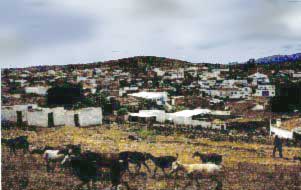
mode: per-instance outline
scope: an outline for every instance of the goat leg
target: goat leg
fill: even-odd
[[[161,168],[162,171],[164,175],[165,178],[167,175],[165,171],[165,168]]]
[[[47,172],[50,172],[50,165],[48,161],[46,159],[46,168]]]
[[[139,173],[141,168],[141,163],[137,163],[136,168],[136,173]]]
[[[153,177],[155,177],[156,176],[157,166],[156,166],[154,170]]]
[[[221,179],[220,179],[216,176],[212,176],[212,180],[216,182],[217,183],[216,188],[216,190],[222,190],[222,183]]]
[[[141,163],[147,168],[147,169],[149,173],[151,173],[150,169],[146,163],[144,162]]]

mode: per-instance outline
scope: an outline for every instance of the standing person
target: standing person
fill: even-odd
[[[282,140],[277,136],[279,135],[276,135],[274,141],[273,156],[274,158],[275,156],[275,154],[278,149],[279,153],[280,158],[282,158],[283,157],[282,152]]]

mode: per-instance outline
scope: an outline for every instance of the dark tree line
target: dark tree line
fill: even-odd
[[[301,82],[295,83],[288,81],[287,82],[277,85],[277,91],[276,96],[271,99],[271,106],[272,112],[294,112],[292,111],[297,110],[301,111]]]
[[[67,107],[65,108],[70,108],[77,104],[78,103],[84,100],[83,88],[82,87],[80,84],[75,84],[65,83],[63,84],[54,86],[47,91],[47,104],[49,107],[62,106]]]

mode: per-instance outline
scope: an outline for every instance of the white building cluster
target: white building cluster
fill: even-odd
[[[102,108],[94,108],[94,107],[75,110],[66,110],[62,107],[50,108],[43,108],[39,107],[35,104],[29,104],[27,105],[22,105],[6,106],[2,107],[1,116],[1,121],[8,121],[18,123],[25,123],[30,126],[44,127],[65,126],[71,126],[84,127],[89,126],[98,125],[102,124]]]
[[[171,113],[167,113],[163,110],[141,110],[137,113],[131,113],[129,114],[130,118],[133,117],[142,119],[155,118],[155,122],[163,123],[167,121],[178,125],[200,126],[204,128],[226,129],[226,124],[217,125],[217,122],[212,122],[205,119],[203,120],[194,119],[193,117],[196,116],[203,116],[207,115],[220,116],[230,116],[230,112],[228,111],[211,110],[207,109],[196,109],[192,110],[184,110],[177,112]]]

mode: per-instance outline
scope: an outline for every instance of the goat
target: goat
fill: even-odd
[[[136,135],[129,135],[128,138],[130,140],[137,141],[141,141],[142,139]]]
[[[119,154],[117,153],[97,153],[89,151],[88,151],[81,153],[78,157],[81,159],[94,163],[97,168],[109,168],[110,170],[110,174],[112,186],[117,188],[121,183],[121,180],[123,172],[125,167],[124,166],[123,160],[119,160]],[[63,160],[61,163],[62,165],[72,157],[74,155],[67,155]],[[71,167],[73,167],[72,164]]]
[[[74,175],[78,177],[78,178],[83,182],[76,187],[81,187],[87,184],[89,190],[90,190],[90,186],[89,182],[92,181],[93,190],[97,188],[94,188],[95,184],[95,182],[97,179],[99,174],[98,173],[98,168],[95,162],[92,161],[88,159],[84,158],[80,156],[76,156],[70,155],[72,156],[67,155],[63,160],[61,163],[63,165],[68,162],[69,162],[72,169]]]
[[[31,146],[32,147],[29,147],[31,155],[32,154],[45,154],[43,153],[47,150],[60,150],[64,151],[64,153],[68,152],[68,154],[70,154],[79,155],[81,151],[81,145],[75,145],[70,144],[66,145],[66,148],[56,148],[51,146],[47,146],[47,145],[43,148]]]
[[[177,160],[178,156],[178,154],[177,153],[177,157],[171,156],[166,156],[156,157],[149,153],[147,153],[146,156],[146,158],[151,160],[155,165],[154,174],[153,172],[153,177],[157,176],[156,175],[156,173],[158,166],[162,170],[165,176],[166,176],[165,168],[166,170],[166,168],[170,168],[171,167],[173,162]]]
[[[203,176],[209,176],[212,180],[217,182],[217,186],[216,189],[218,190],[222,189],[222,183],[221,181],[217,179],[217,175],[221,173],[222,167],[222,166],[215,164],[211,163],[197,164],[183,164],[178,161],[176,161],[172,163],[172,169],[171,174],[180,170],[184,171],[191,179],[196,181],[199,186],[199,182],[198,179]],[[186,188],[189,184],[188,184],[184,187]]]
[[[147,154],[135,151],[124,151],[119,153],[119,159],[122,160],[123,160],[125,168],[124,169],[130,172],[129,167],[129,163],[135,164],[136,166],[136,172],[139,173],[141,168],[141,165],[144,165],[147,169],[149,173],[151,172],[147,164],[146,163],[147,160],[146,155]]]
[[[1,143],[2,143],[8,146],[10,151],[10,153],[14,153],[16,156],[16,150],[19,149],[23,149],[23,152],[24,154],[29,151],[29,143],[27,139],[27,136],[20,136],[15,138],[9,139],[5,139],[1,138]]]
[[[55,150],[55,148],[50,146],[46,146],[43,148],[32,146],[30,146],[29,149],[31,154],[42,154],[40,155],[45,154],[43,153],[47,150]]]
[[[56,164],[64,159],[65,155],[69,154],[67,149],[63,149],[61,150],[45,150],[43,154],[43,157],[46,163],[46,168],[48,173],[49,172],[52,170],[52,172],[55,170]],[[51,162],[55,164],[54,165],[51,169],[50,164]]]
[[[79,155],[80,155],[81,151],[81,145],[79,144],[77,145],[69,144],[67,145],[66,146],[67,151],[68,149],[68,154]]]
[[[222,155],[221,155],[214,153],[204,154],[199,152],[195,152],[193,155],[193,158],[197,156],[201,159],[203,163],[208,163],[210,162],[215,164],[220,165],[222,161]]]

